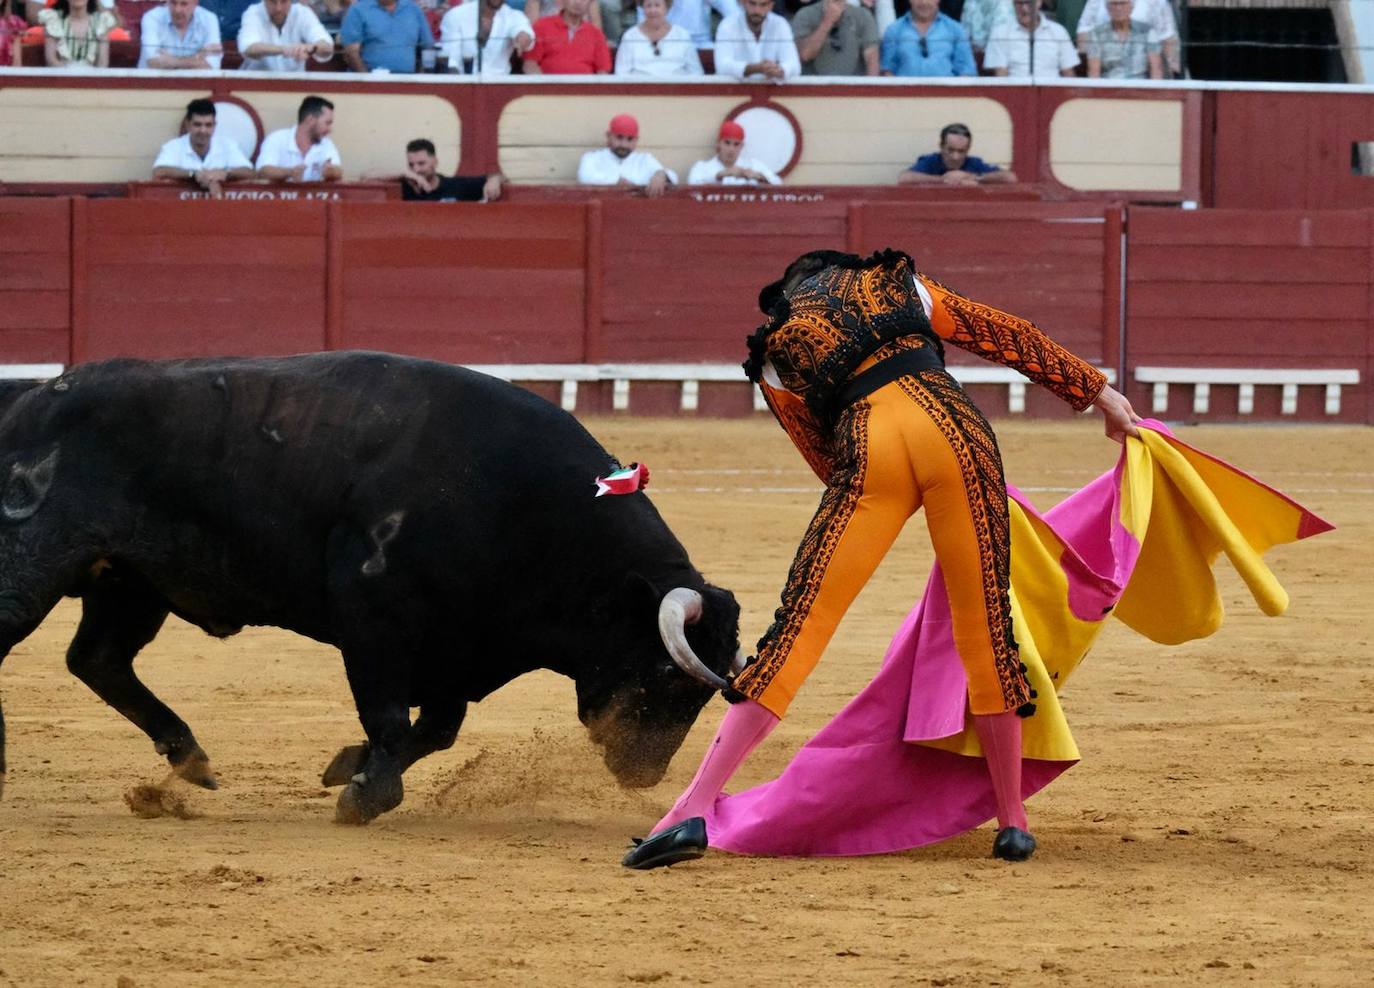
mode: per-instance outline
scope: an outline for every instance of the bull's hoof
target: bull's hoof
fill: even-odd
[[[360,772],[364,764],[369,750],[368,745],[364,743],[342,747],[322,774],[322,784],[327,787],[341,786],[349,783],[352,778]]]
[[[204,751],[197,745],[183,760],[172,764],[172,768],[175,774],[185,781],[209,790],[218,790],[217,778],[211,769],[208,757]]]
[[[652,835],[640,842],[624,856],[622,863],[625,867],[643,870],[670,865],[702,857],[708,845],[707,834],[704,817],[692,817]]]
[[[399,805],[403,798],[403,786],[399,775],[386,779],[375,780],[361,774],[354,777],[341,793],[336,805],[335,823],[351,825],[363,825],[385,812]]]

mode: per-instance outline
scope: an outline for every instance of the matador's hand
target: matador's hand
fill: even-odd
[[[1136,413],[1125,396],[1111,387],[1106,385],[1092,404],[1104,414],[1105,424],[1105,435],[1118,443],[1123,443],[1126,436],[1138,436],[1139,432],[1134,423],[1140,421],[1141,417]]]

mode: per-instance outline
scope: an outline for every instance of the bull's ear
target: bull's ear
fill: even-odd
[[[51,452],[41,460],[31,465],[16,462],[12,467],[0,500],[0,511],[6,519],[13,521],[25,520],[35,514],[41,505],[53,482],[60,449],[55,445]]]

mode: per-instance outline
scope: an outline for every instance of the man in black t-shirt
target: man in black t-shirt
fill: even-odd
[[[490,202],[498,200],[502,196],[504,178],[499,172],[484,176],[443,176],[437,172],[437,156],[434,144],[429,139],[410,140],[406,148],[406,170],[399,175],[370,175],[366,177],[401,182],[403,199],[407,201],[445,201]]]

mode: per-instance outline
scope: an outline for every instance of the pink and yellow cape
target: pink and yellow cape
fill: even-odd
[[[1159,422],[1145,421],[1139,439],[1129,438],[1115,467],[1041,516],[1015,488],[1009,488],[1012,528],[1011,601],[1020,654],[1037,695],[1037,712],[1023,722],[1023,797],[1041,790],[1080,758],[1057,696],[1095,641],[1110,614],[1154,642],[1174,645],[1213,634],[1224,615],[1211,566],[1224,551],[1264,613],[1275,617],[1287,608],[1288,596],[1261,558],[1266,549],[1331,530],[1333,526],[1254,478],[1178,440]],[[757,855],[824,856],[886,853],[936,842],[978,826],[996,815],[996,799],[966,705],[966,678],[954,647],[942,574],[936,565],[923,596],[895,635],[876,678],[797,754],[779,778],[736,795],[721,796],[706,821],[712,848]]]

